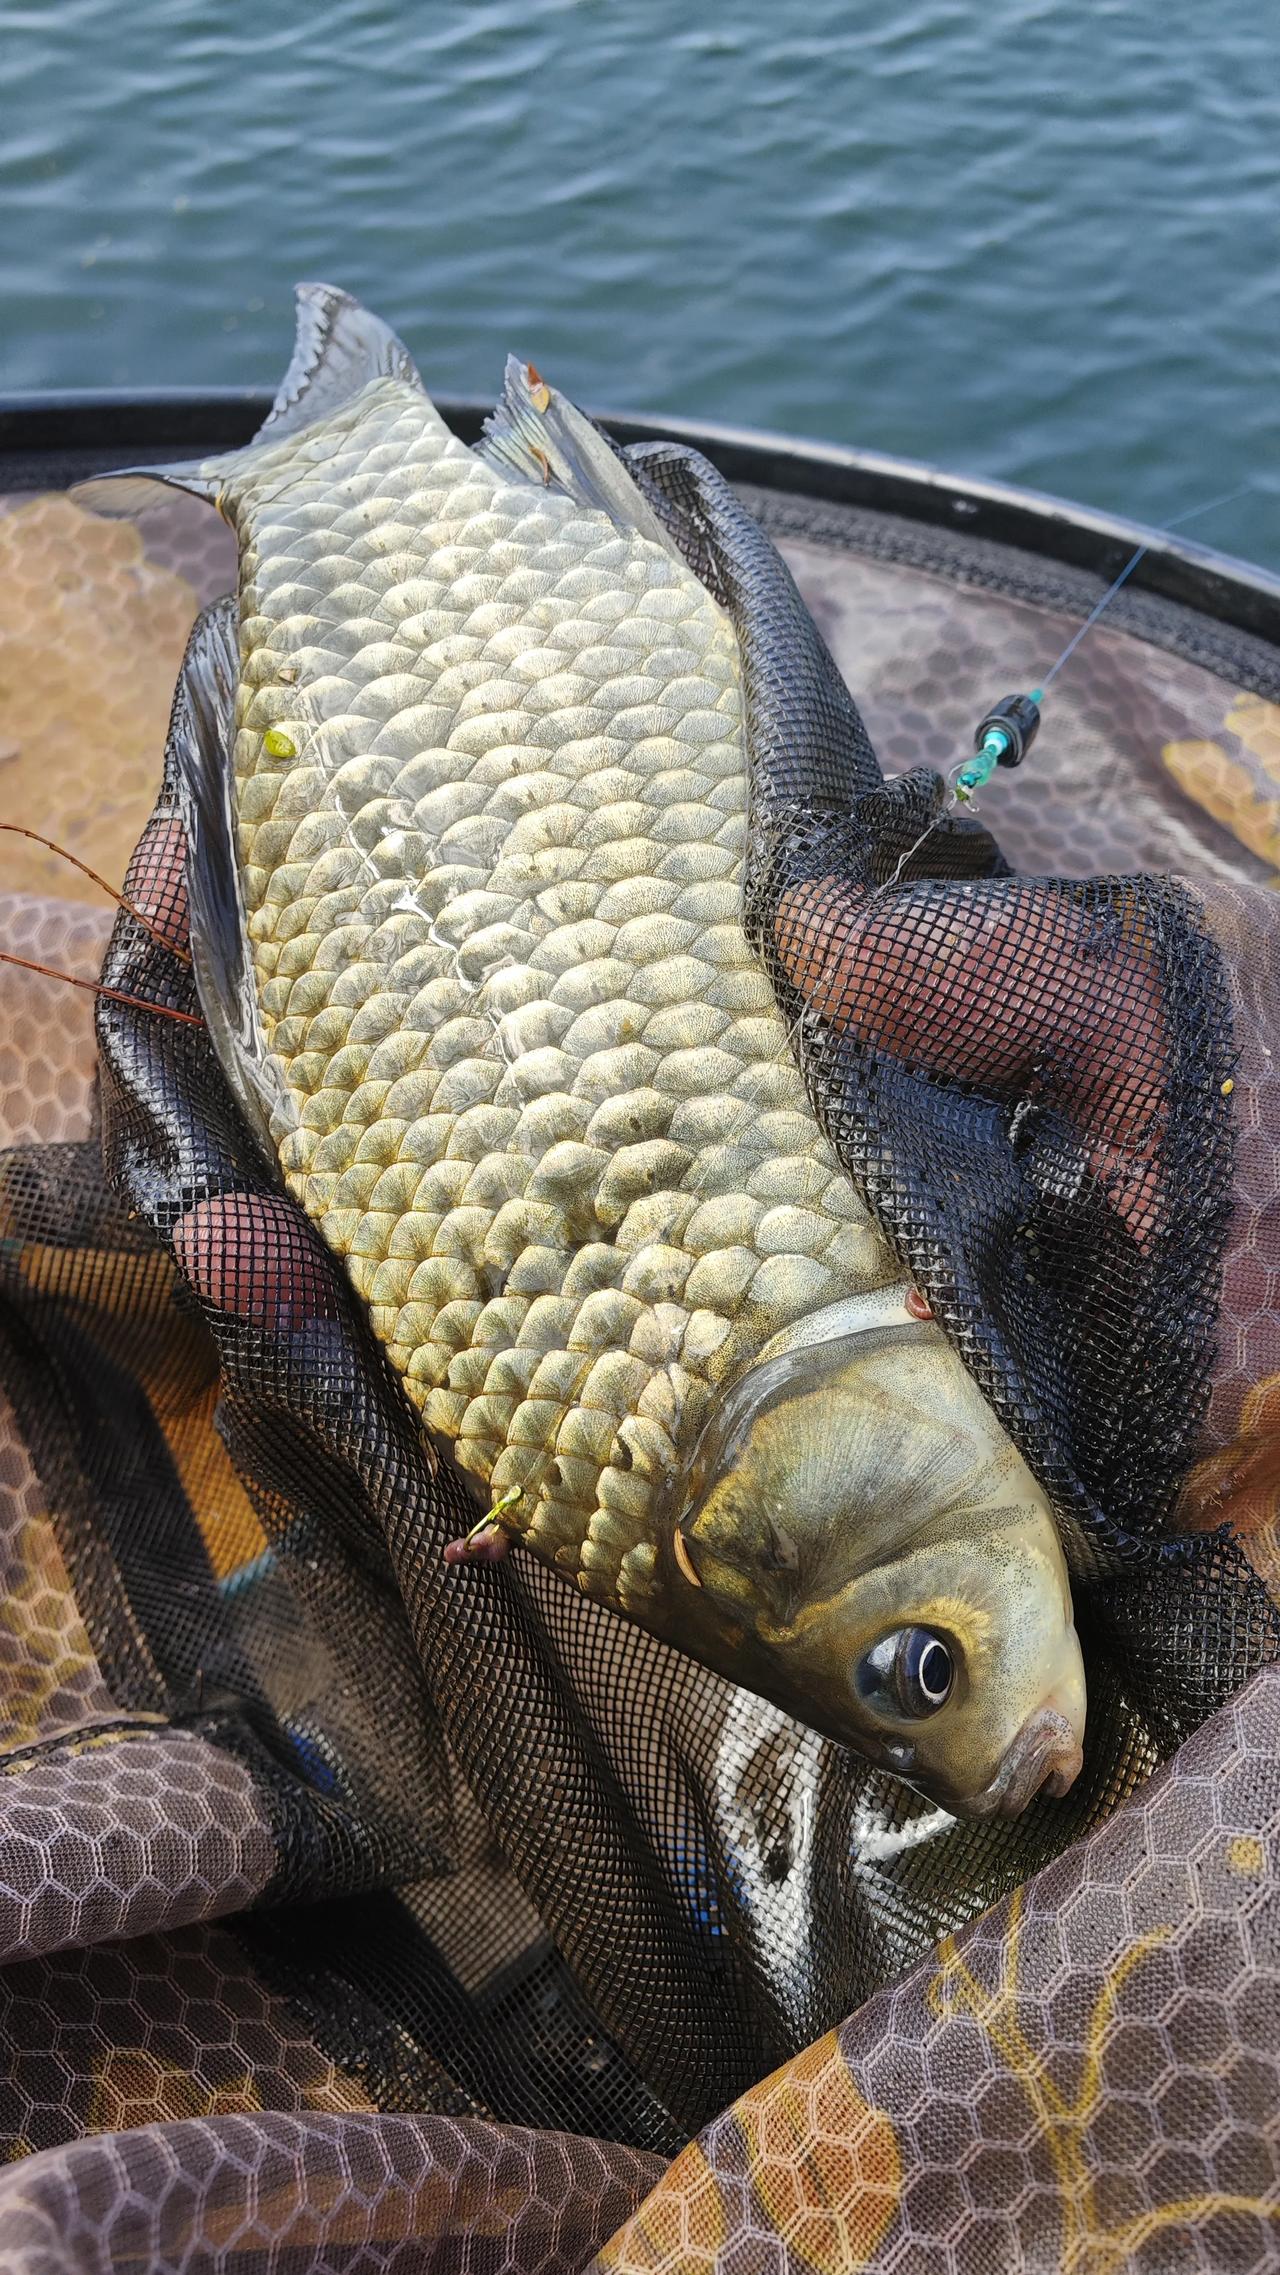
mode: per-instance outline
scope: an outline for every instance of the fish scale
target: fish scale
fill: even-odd
[[[267,447],[238,488],[234,518],[244,551],[235,774],[243,887],[262,1021],[297,1118],[274,1130],[288,1184],[339,1254],[427,1427],[453,1440],[459,1462],[496,1493],[520,1485],[519,1527],[586,1588],[634,1610],[653,1589],[653,1491],[672,1496],[712,1396],[771,1336],[812,1308],[898,1277],[896,1262],[814,1124],[770,988],[741,926],[747,783],[738,649],[727,616],[690,571],[647,535],[619,531],[604,513],[504,478],[452,438],[425,398],[392,379],[374,382],[312,452]]]
[[[708,573],[704,583],[605,439],[527,366],[515,365],[478,453],[447,433],[396,336],[342,294],[303,286],[294,361],[260,436],[228,457],[111,477],[112,506],[136,511],[156,477],[217,503],[240,539],[238,657],[230,608],[207,611],[188,649],[166,757],[186,833],[193,968],[215,1051],[244,1113],[347,1272],[434,1442],[447,1441],[486,1504],[586,1590],[957,1809],[1012,1813],[1077,1776],[1086,1696],[1065,1566],[1050,1507],[827,1145],[743,912],[747,844],[759,855],[761,773],[778,755],[770,717],[798,683],[797,737],[828,731],[803,694],[813,635],[781,564],[757,535],[746,582],[715,566],[738,507],[692,459],[672,525]],[[174,1240],[219,1252],[241,1223],[217,1197]]]

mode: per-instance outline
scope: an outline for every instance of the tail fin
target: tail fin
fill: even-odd
[[[283,440],[339,410],[371,381],[380,377],[396,378],[424,394],[423,383],[408,350],[388,325],[339,288],[317,283],[301,283],[296,289],[296,335],[292,360],[266,420],[254,444]]]
[[[215,506],[221,485],[209,469],[217,462],[193,460],[130,468],[88,477],[70,486],[69,495],[77,505],[103,518],[132,519],[153,511],[165,502],[164,493],[168,490],[198,497]]]
[[[72,488],[75,501],[102,516],[131,517],[161,504],[166,488],[216,502],[232,469],[249,453],[285,440],[337,412],[375,378],[392,377],[424,393],[422,382],[407,349],[390,327],[345,292],[325,284],[303,283],[296,288],[296,338],[291,362],[263,427],[245,448],[206,459],[130,468],[94,477]]]
[[[561,489],[578,503],[604,512],[618,527],[638,531],[680,559],[678,548],[641,492],[623,460],[600,429],[559,392],[547,386],[533,366],[508,357],[502,397],[487,422],[476,453],[500,474]]]

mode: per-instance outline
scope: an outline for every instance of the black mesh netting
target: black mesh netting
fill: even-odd
[[[1276,1618],[1239,1548],[1215,1536],[1179,1542],[1170,1520],[1203,1415],[1230,1198],[1231,1011],[1219,959],[1190,895],[1162,878],[1015,878],[977,823],[942,815],[938,777],[918,768],[885,784],[855,706],[772,545],[704,461],[659,444],[629,454],[694,566],[733,613],[743,654],[753,768],[747,909],[825,1130],[1061,1515],[1089,1671],[1086,1767],[1068,1801],[915,1837],[933,1813],[893,1782],[595,1604],[527,1556],[450,1569],[441,1552],[476,1516],[462,1478],[427,1445],[333,1258],[277,1184],[239,1118],[204,1031],[141,1006],[195,1011],[172,775],[127,880],[153,929],[121,916],[104,976],[125,997],[99,1006],[104,1183],[95,1147],[28,1147],[5,1165],[4,1376],[43,1478],[96,1652],[121,1708],[198,1728],[247,1764],[272,1813],[278,1866],[262,1909],[236,1924],[256,1963],[380,2107],[480,2112],[668,2148],[776,2062],[812,2039],[1111,1808],[1278,1647]]]

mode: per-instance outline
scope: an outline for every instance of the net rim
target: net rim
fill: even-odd
[[[950,471],[911,459],[748,427],[637,413],[592,413],[619,444],[669,440],[699,449],[730,482],[831,504],[856,507],[1014,548],[1110,580],[1139,545],[1148,549],[1131,580],[1131,589],[1178,602],[1217,621],[1280,646],[1280,577],[1255,563],[1122,517],[1027,487]],[[270,391],[244,388],[160,388],[0,392],[0,491],[61,488],[84,476],[143,458],[156,461],[232,448],[250,439],[271,407]],[[463,441],[476,441],[490,406],[473,399],[442,397],[436,407]]]

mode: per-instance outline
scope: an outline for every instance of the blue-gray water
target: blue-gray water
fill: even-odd
[[[706,416],[858,444],[1033,484],[1160,523],[1249,479],[1257,488],[1196,525],[1194,535],[1280,566],[1276,449],[1278,89],[1275,24],[1265,0],[906,0],[743,0],[701,8],[684,0],[335,0],[305,8],[289,0],[48,0],[22,9],[1,4],[0,386],[275,383],[289,352],[291,281],[316,274],[350,286],[400,326],[440,393],[493,394],[507,348],[522,350],[586,404]]]

